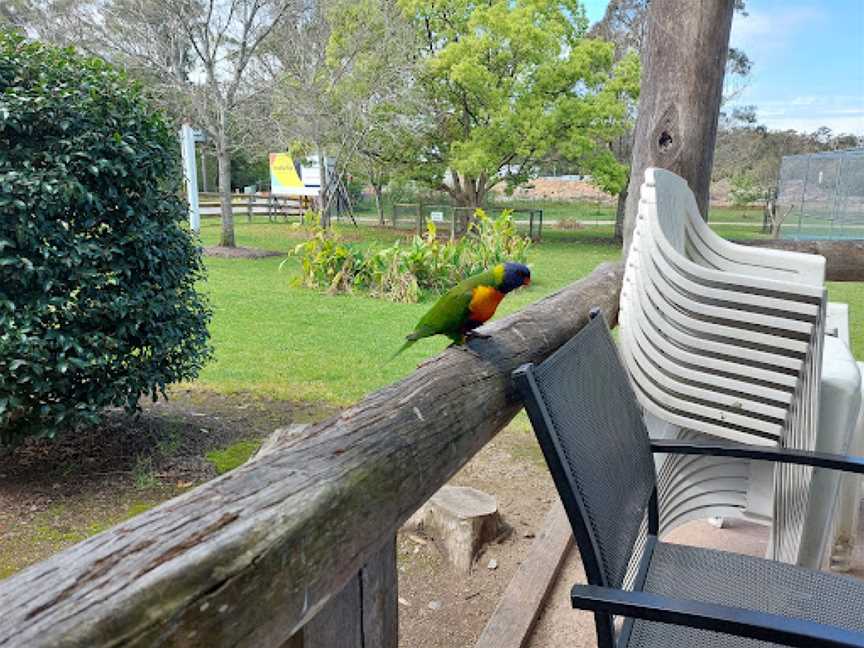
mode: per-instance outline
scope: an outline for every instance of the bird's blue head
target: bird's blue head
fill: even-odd
[[[531,275],[529,268],[523,264],[512,262],[505,262],[503,277],[497,289],[504,294],[521,287],[530,285]]]

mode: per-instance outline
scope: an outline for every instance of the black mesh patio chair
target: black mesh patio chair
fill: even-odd
[[[514,372],[515,380],[571,524],[589,583],[574,585],[571,594],[573,607],[594,612],[599,648],[720,648],[735,647],[758,648],[780,645],[805,647],[864,646],[864,581],[749,556],[658,541],[658,506],[653,453],[703,454],[789,463],[864,473],[864,461],[860,458],[725,443],[695,444],[684,441],[650,441],[635,396],[602,316],[594,317],[583,330],[539,366],[524,365]],[[630,590],[624,587],[630,561],[637,566]],[[618,628],[613,622],[613,615],[624,619]]]

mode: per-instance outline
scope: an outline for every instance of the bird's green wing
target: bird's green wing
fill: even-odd
[[[491,271],[487,271],[464,280],[442,296],[419,321],[413,333],[409,335],[408,339],[418,339],[438,334],[448,335],[455,340],[461,336],[461,328],[468,317],[469,305],[476,287],[482,285],[494,285],[494,277]]]

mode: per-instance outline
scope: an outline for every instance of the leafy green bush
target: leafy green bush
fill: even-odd
[[[367,290],[372,296],[407,303],[418,302],[424,291],[443,292],[459,281],[503,261],[525,262],[530,241],[518,234],[510,213],[506,211],[497,219],[491,219],[481,210],[477,210],[467,235],[460,240],[443,242],[438,239],[434,223],[429,222],[426,236],[415,236],[407,246],[398,241],[386,248],[366,250],[346,244],[336,231],[312,227],[310,240],[298,245],[292,253],[301,259],[302,284],[314,288],[325,288],[332,293],[348,292],[355,288]]]
[[[116,405],[134,411],[142,394],[157,398],[169,383],[194,378],[209,355],[207,327],[209,308],[194,286],[203,274],[199,247],[182,226],[187,211],[176,193],[181,176],[177,158],[178,145],[172,127],[143,97],[139,88],[105,62],[23,39],[17,34],[0,31],[0,444],[9,445],[30,434],[53,435],[56,431],[98,421],[101,409]]]

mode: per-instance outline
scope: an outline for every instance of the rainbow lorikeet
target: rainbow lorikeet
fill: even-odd
[[[520,287],[529,285],[531,280],[530,269],[521,263],[506,262],[463,280],[440,298],[419,321],[413,332],[407,335],[405,344],[397,351],[394,357],[422,338],[440,334],[448,337],[456,344],[464,344],[466,337],[471,335],[474,329],[480,326],[493,316],[499,304],[506,294]]]

